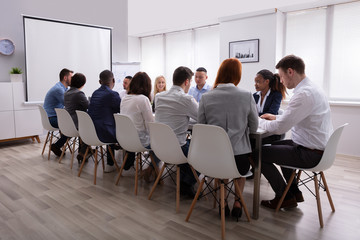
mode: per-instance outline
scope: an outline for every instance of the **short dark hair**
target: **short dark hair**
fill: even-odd
[[[195,70],[198,72],[203,72],[207,73],[207,71],[204,67],[200,67]]]
[[[71,80],[71,82],[70,87],[81,88],[86,82],[86,78],[84,74],[80,73],[75,73],[77,74],[74,74]]]
[[[127,76],[124,78],[132,80],[133,77],[131,76]]]
[[[134,94],[139,95],[141,94],[145,96],[151,100],[150,98],[151,88],[151,80],[147,73],[145,72],[137,72],[131,80],[129,87],[128,94]]]
[[[99,75],[99,77],[102,83],[100,84],[104,85],[108,85],[114,78],[114,77],[113,73],[109,70],[106,70],[102,71]]]
[[[65,76],[70,75],[68,74],[73,73],[73,71],[66,68],[65,68],[61,70],[59,74],[60,81],[62,81],[63,80]]]
[[[305,64],[303,60],[301,58],[294,55],[288,55],[283,58],[277,63],[276,68],[277,69],[281,68],[284,72],[285,71],[290,68],[294,70],[299,74],[304,74],[305,72]]]
[[[180,66],[174,71],[173,76],[173,84],[179,86],[180,86],[188,79],[190,80],[194,74],[189,68],[182,66]]]

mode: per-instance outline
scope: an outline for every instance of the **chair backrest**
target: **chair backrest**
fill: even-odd
[[[322,157],[318,165],[311,169],[311,171],[317,172],[319,171],[323,171],[331,167],[333,164],[335,160],[338,143],[342,133],[344,127],[348,125],[348,123],[345,123],[345,124],[337,128],[332,134],[329,139],[327,143]]]
[[[130,152],[142,152],[148,150],[141,144],[139,136],[137,130],[134,125],[133,121],[127,116],[122,114],[114,114],[115,123],[116,127],[116,137],[118,142],[122,148]]]
[[[76,110],[76,112],[78,119],[78,125],[79,129],[78,131],[81,138],[84,143],[90,146],[98,146],[105,145],[104,143],[100,141],[97,135],[95,127],[91,118],[86,112],[82,111]]]
[[[50,123],[49,120],[49,119],[45,110],[43,107],[44,106],[38,105],[38,107],[40,111],[42,124],[44,129],[48,131],[57,131],[58,129],[53,127]]]
[[[192,132],[192,137],[188,157],[188,162],[192,165],[194,169],[207,176],[222,179],[237,178],[242,176],[239,173],[235,162],[233,149],[227,133],[223,128],[214,125],[194,124]]]
[[[78,137],[79,135],[78,131],[75,126],[74,122],[67,110],[58,108],[55,108],[56,113],[57,115],[59,128],[61,131],[61,133],[68,137]]]
[[[187,159],[183,153],[178,140],[174,132],[168,125],[161,123],[155,122],[151,122],[153,123],[149,123],[150,137],[150,142],[151,148],[154,152],[157,157],[166,163],[175,164],[180,164],[187,163]]]

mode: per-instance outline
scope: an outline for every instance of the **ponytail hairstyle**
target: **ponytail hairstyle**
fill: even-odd
[[[257,74],[261,75],[265,80],[269,80],[269,87],[271,90],[272,91],[277,91],[281,93],[282,94],[282,98],[283,100],[286,96],[286,87],[280,82],[280,78],[279,74],[276,73],[274,74],[270,71],[266,69],[260,70]]]

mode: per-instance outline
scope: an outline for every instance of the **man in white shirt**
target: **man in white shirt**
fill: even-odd
[[[290,100],[288,106],[283,115],[263,114],[259,120],[259,127],[275,134],[282,134],[291,129],[292,136],[290,140],[284,140],[273,143],[271,146],[264,146],[262,149],[262,173],[266,177],[275,193],[275,199],[260,202],[262,205],[269,208],[275,209],[285,189],[286,184],[282,176],[274,164],[308,168],[316,166],[322,157],[325,146],[333,130],[332,125],[330,107],[327,99],[323,91],[306,77],[305,72],[305,65],[302,59],[293,55],[289,55],[280,60],[276,67],[279,71],[281,82],[289,89],[294,89],[294,94]],[[296,183],[295,178],[281,207],[286,208],[296,207],[298,202],[304,201],[302,194],[299,190]],[[288,180],[293,170],[286,168],[282,168],[283,177]]]
[[[189,95],[193,96],[198,103],[199,103],[202,96],[202,94],[203,94],[211,90],[211,86],[210,85],[206,83],[207,78],[208,78],[207,74],[207,70],[203,67],[199,67],[196,71],[195,76],[196,87],[191,87],[189,91]]]
[[[192,77],[194,74],[188,67],[179,67],[174,71],[173,78],[173,85],[169,91],[162,92],[157,94],[155,100],[155,121],[166,124],[172,128],[178,139],[185,156],[187,156],[190,141],[186,139],[189,126],[189,122],[190,118],[197,120],[198,104],[194,98],[190,95],[186,94],[189,90]],[[195,192],[192,186],[197,182],[188,164],[180,164],[180,190],[181,194],[192,198],[195,196]]]

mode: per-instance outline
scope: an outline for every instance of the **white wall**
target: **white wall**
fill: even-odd
[[[254,85],[254,80],[256,73],[262,69],[268,69],[271,71],[275,71],[276,39],[276,33],[277,21],[275,9],[270,13],[252,17],[239,18],[230,21],[220,22],[220,58],[221,62],[229,57],[229,42],[252,39],[259,39],[259,62],[251,63],[242,63],[242,78],[239,87],[244,88],[252,92],[255,92]]]
[[[9,74],[11,67],[19,67],[24,70],[25,66],[24,39],[22,18],[21,14],[40,17],[87,24],[113,27],[112,38],[113,42],[112,57],[114,62],[126,62],[128,57],[128,22],[127,17],[128,13],[127,0],[111,0],[95,1],[79,0],[75,1],[69,0],[56,1],[40,0],[4,0],[2,5],[0,17],[0,38],[7,38],[12,39],[15,44],[15,53],[10,56],[5,56],[0,54],[0,82],[10,81]],[[63,40],[66,41],[66,35]]]

